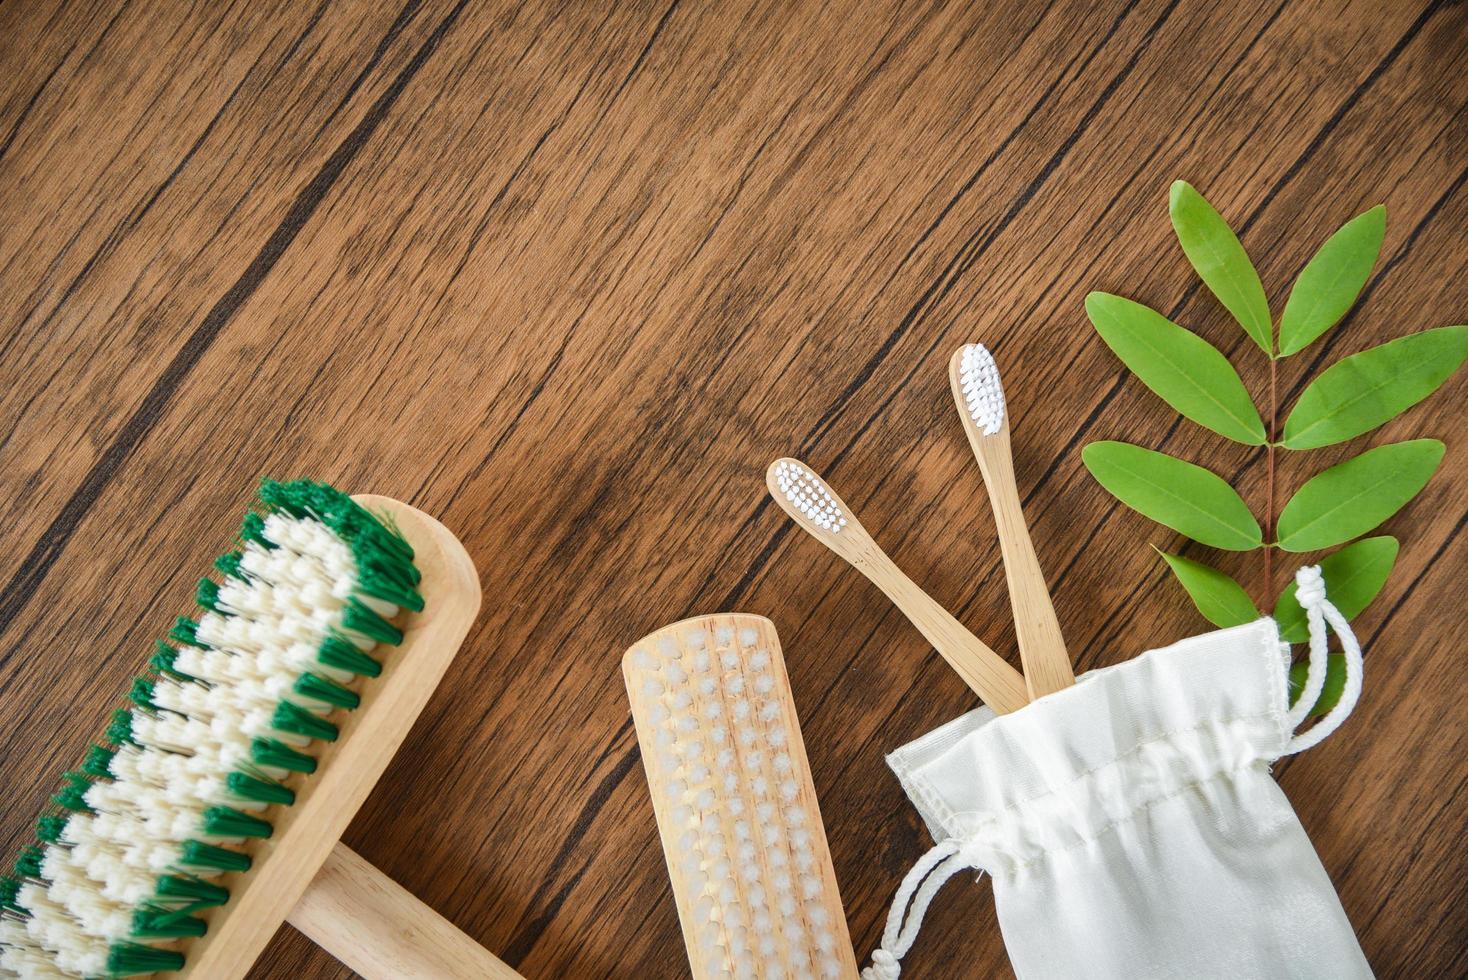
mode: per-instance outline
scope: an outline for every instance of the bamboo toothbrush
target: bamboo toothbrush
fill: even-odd
[[[773,462],[767,471],[767,485],[775,501],[805,530],[862,573],[900,609],[966,683],[997,713],[1006,713],[1024,706],[1029,701],[1024,680],[1019,673],[973,634],[906,576],[873,540],[848,507],[821,478],[800,461],[786,458]]]
[[[664,628],[637,642],[623,658],[624,679],[694,979],[857,978],[856,965],[779,642],[772,623],[761,616],[726,614],[689,619]]]
[[[1075,684],[1075,679],[1053,605],[1023,515],[1013,467],[1008,416],[998,370],[990,352],[979,343],[956,350],[949,363],[951,389],[969,441],[981,469],[997,528],[1026,684],[1031,700]]]
[[[37,826],[38,844],[24,849],[13,876],[0,879],[0,978],[114,977],[170,971],[201,980],[241,978],[285,918],[369,980],[452,976],[501,979],[519,976],[337,841],[420,713],[465,636],[481,602],[476,572],[461,544],[442,525],[411,507],[382,497],[349,498],[322,484],[265,482],[260,490],[266,513],[246,516],[239,549],[216,561],[222,580],[200,582],[198,619],[180,621],[131,690],[132,708],[116,712],[104,738],[65,782]]]

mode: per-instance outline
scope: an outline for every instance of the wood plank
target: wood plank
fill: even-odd
[[[1468,307],[1464,130],[1468,14],[1461,5],[1243,0],[1226,19],[1198,0],[964,4],[489,4],[143,4],[0,5],[0,354],[0,612],[0,845],[8,849],[219,549],[259,474],[310,475],[413,502],[462,536],[486,585],[485,610],[437,697],[345,839],[350,845],[528,976],[686,976],[687,969],[616,663],[627,642],[685,615],[735,609],[769,615],[780,629],[858,957],[871,951],[897,881],[929,842],[881,761],[882,753],[973,705],[972,695],[868,584],[791,528],[761,484],[769,460],[798,454],[831,478],[900,566],[988,643],[1018,662],[991,517],[946,388],[945,361],[961,342],[989,343],[1005,372],[1020,493],[1077,668],[1096,667],[1204,628],[1146,545],[1179,542],[1107,498],[1079,465],[1084,442],[1126,438],[1209,463],[1260,498],[1258,460],[1172,418],[1091,334],[1080,303],[1088,289],[1119,290],[1170,312],[1239,360],[1251,391],[1263,393],[1264,365],[1188,270],[1166,220],[1166,184],[1189,178],[1240,228],[1276,306],[1315,245],[1346,218],[1381,200],[1391,214],[1384,255],[1358,313],[1281,374],[1287,392],[1323,363],[1411,330],[1462,320]],[[1398,571],[1358,624],[1371,645],[1361,714],[1326,744],[1278,768],[1381,977],[1456,975],[1464,955],[1436,923],[1461,901],[1464,760],[1454,615],[1465,470],[1452,453],[1427,493],[1387,525],[1404,543]],[[988,887],[949,885],[908,962],[915,975],[1008,974]],[[1372,439],[1457,436],[1462,379]],[[344,969],[285,930],[256,975],[345,977]],[[1356,443],[1288,459],[1281,487],[1345,456]],[[1258,564],[1224,560],[1258,594]]]

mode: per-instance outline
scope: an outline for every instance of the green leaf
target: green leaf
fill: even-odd
[[[1325,242],[1298,276],[1289,296],[1280,320],[1280,356],[1291,355],[1304,348],[1340,320],[1353,304],[1364,286],[1379,255],[1385,231],[1386,212],[1384,205],[1378,205],[1346,223]]]
[[[1281,511],[1278,521],[1279,546],[1289,552],[1304,552],[1335,546],[1367,532],[1397,512],[1424,487],[1444,455],[1444,444],[1434,439],[1420,439],[1377,447],[1321,473],[1300,488]]]
[[[1378,536],[1357,541],[1322,559],[1319,563],[1329,599],[1348,620],[1354,618],[1374,599],[1383,586],[1395,562],[1399,547],[1397,540],[1390,536]],[[1296,599],[1296,585],[1292,582],[1281,594],[1276,604],[1274,614],[1282,639],[1292,643],[1304,642],[1308,638],[1306,613]]]
[[[1273,346],[1270,310],[1260,279],[1239,240],[1216,210],[1187,182],[1179,180],[1172,184],[1170,192],[1170,215],[1179,241],[1191,264],[1214,295],[1229,311],[1261,349],[1272,354]]]
[[[1326,665],[1326,679],[1320,696],[1315,705],[1308,713],[1308,717],[1317,717],[1325,714],[1338,703],[1343,692],[1345,680],[1345,659],[1343,654],[1333,652],[1328,654]],[[1308,662],[1303,660],[1292,665],[1289,674],[1289,690],[1290,704],[1294,705],[1305,685],[1308,674]]]
[[[1098,482],[1126,505],[1148,517],[1203,544],[1226,550],[1242,551],[1259,547],[1263,541],[1260,527],[1242,499],[1225,481],[1202,467],[1154,451],[1121,442],[1104,441],[1087,445],[1082,453],[1083,462]]]
[[[1245,624],[1260,618],[1260,614],[1243,588],[1230,576],[1207,565],[1179,556],[1159,551],[1158,552],[1168,564],[1203,616],[1213,625],[1224,628]]]
[[[1105,342],[1138,378],[1173,408],[1195,422],[1223,436],[1248,445],[1262,445],[1266,440],[1264,425],[1244,385],[1224,355],[1205,340],[1149,308],[1119,296],[1094,291],[1085,298],[1086,309],[1092,323]]]
[[[1292,449],[1309,449],[1335,444],[1375,428],[1429,396],[1454,373],[1468,355],[1468,326],[1448,326],[1410,335],[1348,357],[1326,370],[1305,389],[1286,421],[1283,434],[1283,445]]]

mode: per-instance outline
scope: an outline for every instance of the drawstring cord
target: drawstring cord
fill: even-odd
[[[1328,650],[1327,623],[1340,640],[1345,658],[1345,681],[1341,697],[1335,706],[1311,728],[1293,737],[1286,746],[1283,755],[1294,754],[1314,746],[1339,728],[1353,710],[1362,691],[1363,675],[1363,660],[1361,648],[1347,620],[1329,600],[1319,566],[1304,566],[1296,574],[1296,599],[1306,612],[1309,637],[1309,655],[1306,682],[1288,716],[1292,731],[1302,725],[1323,691],[1327,673]]]
[[[951,878],[967,869],[982,870],[961,843],[950,838],[930,849],[906,875],[898,889],[884,929],[881,945],[872,953],[872,964],[861,972],[862,980],[900,980],[899,961],[909,950],[916,939],[929,906],[939,891]]]

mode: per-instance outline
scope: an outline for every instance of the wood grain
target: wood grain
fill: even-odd
[[[768,615],[780,630],[854,942],[869,953],[899,876],[929,843],[880,756],[972,705],[973,696],[867,582],[797,533],[763,491],[763,465],[784,453],[807,459],[861,506],[900,566],[1013,663],[1016,650],[989,506],[945,389],[945,357],[960,343],[982,339],[1002,361],[1022,503],[1078,671],[1204,628],[1149,547],[1180,542],[1111,501],[1079,465],[1085,441],[1124,438],[1206,462],[1262,501],[1259,454],[1180,423],[1118,364],[1085,324],[1081,297],[1102,288],[1157,306],[1237,358],[1250,391],[1263,395],[1267,367],[1189,271],[1166,221],[1166,186],[1180,176],[1200,187],[1241,232],[1276,307],[1318,242],[1347,218],[1382,200],[1390,212],[1384,254],[1357,309],[1319,344],[1282,366],[1287,399],[1323,364],[1406,332],[1468,318],[1468,123],[1468,6],[1451,3],[1151,0],[967,3],[526,3],[453,1],[147,4],[117,0],[0,3],[0,552],[0,845],[9,850],[225,541],[258,475],[307,475],[404,500],[438,517],[466,542],[485,587],[485,609],[436,696],[346,836],[348,844],[528,977],[680,977],[687,969],[616,661],[630,640],[686,615],[736,609]],[[1460,634],[1463,378],[1367,440],[1285,458],[1284,489],[1370,442],[1436,434],[1455,448],[1427,491],[1387,525],[1404,547],[1386,591],[1356,622],[1368,651],[1367,693],[1345,730],[1276,771],[1331,873],[1378,976],[1414,978],[1468,973],[1463,930],[1466,734]],[[915,976],[1008,975],[987,887],[953,884],[937,900],[908,968]],[[287,929],[256,968],[257,976],[342,977],[344,969]],[[1260,568],[1224,561],[1261,597]]]

